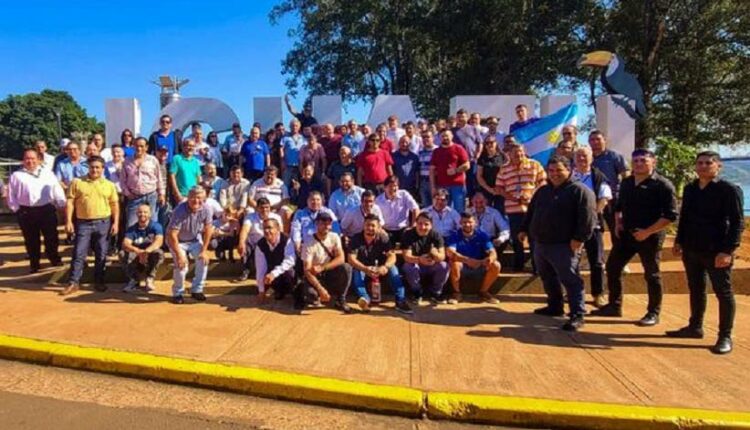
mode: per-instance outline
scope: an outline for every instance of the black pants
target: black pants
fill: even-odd
[[[662,301],[662,286],[659,265],[665,233],[661,232],[651,236],[642,242],[637,242],[629,232],[623,232],[621,237],[614,245],[606,263],[607,282],[610,293],[609,298],[609,303],[618,308],[622,308],[622,272],[624,268],[634,255],[638,254],[641,260],[648,289],[648,312],[659,314]]]
[[[524,244],[518,238],[518,234],[520,231],[521,225],[526,214],[524,213],[513,213],[508,215],[512,245],[514,253],[513,262],[513,269],[519,271],[523,269],[525,264],[525,259]],[[529,240],[529,246],[531,255],[534,256],[534,244],[530,237]],[[532,256],[532,268],[536,267],[534,260]]]
[[[233,255],[233,250],[237,247],[238,243],[238,236],[221,236],[223,237],[212,238],[210,245],[215,251],[217,258],[223,253],[228,251],[230,260],[234,260]]]
[[[603,233],[602,228],[596,228],[593,233],[590,239],[584,243],[584,246],[589,264],[590,268],[591,290],[591,294],[594,296],[601,295],[604,290],[603,284],[604,268],[604,256]]]
[[[319,274],[317,278],[322,286],[327,290],[334,301],[341,303],[345,302],[348,289],[351,283],[352,275],[352,269],[349,264],[345,263],[337,267]],[[304,294],[307,303],[311,303],[319,299],[318,292],[306,278],[304,284]]]
[[[733,292],[731,286],[731,267],[718,269],[714,265],[715,253],[705,253],[683,250],[682,258],[687,277],[690,294],[690,303],[691,313],[689,325],[693,327],[702,327],[707,304],[706,287],[706,273],[710,279],[715,294],[719,302],[719,336],[731,336],[736,306]]]
[[[127,277],[130,280],[138,281],[144,278],[155,278],[158,267],[164,262],[164,253],[160,248],[148,254],[147,264],[142,264],[137,257],[135,253],[121,251],[121,262],[124,268]]]
[[[616,228],[615,213],[614,209],[616,202],[616,198],[614,198],[608,202],[603,211],[602,216],[603,217],[610,235],[613,248],[619,240],[614,233]]]
[[[283,273],[272,281],[270,285],[266,285],[266,288],[273,288],[275,292],[273,297],[277,300],[282,300],[286,294],[293,294],[296,286],[296,280],[293,268]]]
[[[30,266],[37,269],[40,265],[41,253],[41,242],[40,233],[44,238],[45,256],[52,263],[57,263],[60,259],[58,251],[59,245],[59,241],[57,229],[57,219],[56,210],[53,205],[49,204],[41,207],[31,207],[21,206],[17,213],[19,225],[21,229],[24,240],[25,247],[30,260]]]

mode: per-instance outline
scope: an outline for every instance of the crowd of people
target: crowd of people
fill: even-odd
[[[185,303],[189,260],[196,262],[189,290],[191,300],[206,301],[203,291],[212,257],[242,266],[242,283],[254,272],[259,303],[291,296],[296,309],[331,305],[349,314],[348,291],[353,288],[357,306],[363,313],[384,300],[382,284],[395,295],[395,310],[410,315],[413,306],[462,302],[462,277],[478,280],[480,300],[493,305],[499,302],[491,290],[501,271],[536,273],[542,279],[548,303],[534,313],[562,317],[567,299],[568,319],[561,328],[574,332],[582,327],[587,313],[580,262],[583,252],[587,255],[594,316],[622,317],[622,275],[629,261],[638,253],[648,290],[648,306],[639,326],[658,325],[663,297],[659,261],[667,229],[679,219],[673,252],[682,256],[690,290],[690,325],[666,334],[675,337],[703,337],[707,273],[720,304],[720,330],[714,353],[729,353],[735,306],[731,285],[731,267],[743,227],[742,190],[719,177],[722,159],[714,152],[700,152],[695,163],[697,179],[686,187],[679,213],[674,186],[656,171],[657,158],[649,149],[635,149],[630,160],[609,148],[603,132],[591,131],[587,145],[579,144],[576,126],[565,126],[555,153],[544,166],[529,156],[512,132],[536,120],[523,105],[516,106],[517,119],[506,134],[498,129],[499,119],[460,110],[448,120],[401,123],[395,115],[373,129],[352,120],[342,125],[318,124],[308,106],[299,114],[286,99],[293,118],[287,128],[280,122],[264,133],[256,123],[246,135],[238,123],[221,143],[213,130],[204,138],[200,123],[191,124],[189,136],[174,128],[169,115],[160,117],[160,129],[144,138],[124,129],[118,142],[107,147],[98,133],[87,142],[63,139],[58,157],[49,155],[44,141],[24,150],[22,168],[11,175],[6,189],[8,207],[18,215],[32,274],[41,269],[41,236],[50,265],[61,266],[57,228],[60,217],[73,247],[70,277],[62,295],[78,291],[87,255],[93,248],[95,290],[106,291],[107,254],[117,251],[128,279],[123,291],[153,290],[156,273],[169,251],[173,260],[172,302]],[[499,257],[506,248],[512,249],[512,264],[502,269]],[[604,231],[608,229],[613,247],[605,262]]]

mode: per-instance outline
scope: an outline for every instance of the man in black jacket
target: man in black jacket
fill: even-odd
[[[173,156],[182,152],[181,148],[182,142],[182,132],[178,129],[172,130],[173,125],[171,116],[165,114],[160,117],[160,129],[152,133],[148,140],[148,153],[154,155],[158,149],[165,148],[167,149],[167,164],[170,164]]]
[[[646,149],[636,149],[632,154],[633,175],[623,179],[615,209],[616,234],[619,240],[615,242],[606,263],[607,281],[610,293],[608,305],[591,313],[592,315],[605,316],[622,316],[622,270],[635,254],[639,254],[648,288],[648,299],[647,314],[636,323],[641,326],[652,326],[658,324],[662,300],[662,287],[659,263],[666,228],[677,219],[675,189],[671,182],[655,172],[656,161],[654,153]]]
[[[584,299],[584,284],[578,269],[579,261],[583,244],[590,238],[596,224],[595,196],[592,191],[580,183],[571,179],[570,161],[564,157],[553,156],[547,164],[548,183],[536,191],[530,203],[528,211],[520,229],[519,240],[524,240],[527,235],[535,242],[534,259],[547,295],[547,306],[533,311],[538,315],[563,316],[563,298],[561,284],[565,287],[570,310],[570,319],[562,328],[568,331],[575,331],[584,325],[585,304]]]
[[[706,308],[706,272],[719,302],[719,331],[718,340],[711,351],[717,354],[726,354],[732,351],[731,334],[735,311],[735,301],[731,286],[731,268],[735,251],[739,246],[744,227],[742,190],[734,184],[718,178],[722,165],[719,155],[711,150],[699,153],[696,160],[696,171],[698,179],[687,185],[684,190],[677,235],[673,249],[674,255],[681,255],[687,276],[690,293],[691,315],[688,326],[680,329],[666,332],[667,336],[682,338],[703,338],[703,318]]]

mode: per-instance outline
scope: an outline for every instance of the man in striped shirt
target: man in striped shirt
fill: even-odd
[[[509,220],[514,253],[513,266],[513,271],[522,271],[525,263],[523,242],[518,239],[519,228],[528,209],[528,205],[535,191],[546,183],[546,173],[540,163],[527,157],[523,146],[515,143],[506,145],[510,161],[500,169],[496,182],[497,191],[505,198],[505,210]],[[533,238],[531,238],[528,245],[533,253]]]

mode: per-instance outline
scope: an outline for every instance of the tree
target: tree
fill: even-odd
[[[57,146],[50,144],[58,141],[58,127],[56,109],[61,112],[60,118],[63,137],[68,137],[76,133],[90,134],[103,132],[105,126],[93,117],[89,117],[84,109],[66,92],[46,89],[39,93],[31,93],[23,95],[10,95],[4,100],[0,102],[0,157],[20,158],[24,147],[30,145],[36,140],[41,139],[46,141],[52,152],[56,152]]]
[[[319,0],[285,0],[271,10],[270,19],[274,23],[287,14],[299,14],[300,23],[289,35],[297,40],[283,62],[283,73],[288,76],[287,85],[293,91],[301,85],[313,93],[337,93],[347,100],[370,99],[379,94],[410,94],[423,117],[446,116],[450,97],[461,94],[526,94],[538,87],[555,85],[560,76],[577,73],[575,62],[581,50],[580,19],[590,2],[579,0],[523,0],[479,0],[468,3],[458,0]]]

